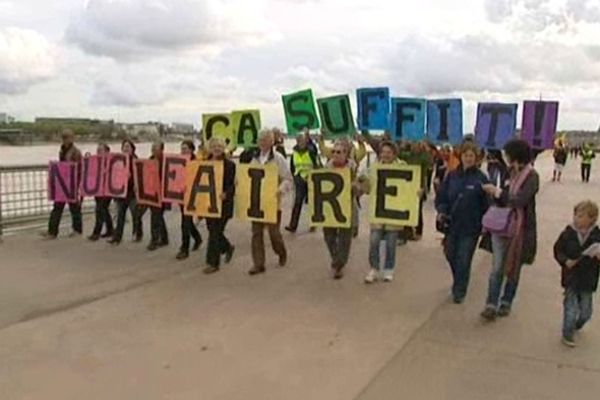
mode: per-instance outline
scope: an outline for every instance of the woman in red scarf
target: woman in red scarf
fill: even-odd
[[[494,320],[497,316],[504,317],[509,315],[517,289],[522,265],[533,263],[536,255],[537,247],[536,203],[535,198],[539,188],[539,175],[532,166],[532,152],[528,143],[522,140],[512,140],[505,145],[504,149],[510,174],[510,183],[508,187],[500,188],[493,184],[485,185],[484,190],[493,197],[498,206],[512,208],[511,221],[512,230],[509,235],[501,236],[496,234],[492,235],[493,267],[489,279],[488,295],[485,308],[481,315],[485,320]]]

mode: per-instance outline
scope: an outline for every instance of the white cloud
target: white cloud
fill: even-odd
[[[67,39],[90,54],[130,60],[151,55],[158,55],[179,50],[200,49],[214,51],[215,47],[225,44],[255,43],[265,36],[261,11],[262,0],[250,2],[239,0],[90,0],[84,10],[72,19],[66,33]]]
[[[14,28],[0,29],[0,93],[9,94],[24,93],[34,84],[47,80],[54,76],[57,71],[57,65],[56,60],[58,52],[55,46],[42,36],[34,31]]]

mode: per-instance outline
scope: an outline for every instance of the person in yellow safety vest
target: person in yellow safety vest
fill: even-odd
[[[582,157],[581,166],[581,174],[582,182],[588,183],[590,179],[591,168],[592,164],[592,160],[596,157],[594,149],[588,144],[584,144],[581,153]]]
[[[295,233],[298,227],[302,206],[306,202],[308,195],[308,185],[307,181],[310,171],[318,167],[318,155],[308,147],[307,139],[305,135],[298,135],[296,138],[296,145],[290,158],[290,169],[293,176],[295,188],[295,200],[290,222],[285,228],[289,232]]]
[[[355,137],[358,147],[355,147],[350,141],[350,153],[349,158],[355,162],[357,166],[361,164],[362,160],[367,156],[367,149],[365,143],[364,137],[358,133]],[[318,145],[322,156],[329,160],[332,158],[332,153],[333,147],[327,146],[322,134],[318,138]]]

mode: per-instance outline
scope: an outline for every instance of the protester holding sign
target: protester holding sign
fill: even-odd
[[[204,270],[204,274],[211,274],[219,271],[221,255],[225,255],[225,264],[231,261],[235,248],[228,240],[224,233],[227,223],[233,216],[233,212],[235,188],[236,164],[226,157],[226,145],[224,140],[220,138],[214,137],[209,141],[208,146],[210,152],[209,161],[223,162],[223,189],[220,200],[222,204],[221,210],[221,216],[217,218],[206,217],[206,222],[209,233],[206,261],[208,265]]]
[[[349,159],[353,160],[354,164],[358,166],[364,160],[367,155],[367,150],[364,137],[358,134],[355,137],[358,147],[355,147],[351,141],[348,141],[350,150]],[[328,146],[325,142],[323,132],[318,138],[318,142],[319,150],[322,156],[329,160],[333,159],[333,147]]]
[[[522,140],[511,140],[503,147],[508,164],[511,178],[508,187],[499,188],[492,184],[485,185],[484,189],[488,194],[492,195],[500,209],[496,207],[496,211],[489,210],[497,214],[497,219],[503,218],[502,225],[506,228],[492,232],[493,267],[489,279],[489,285],[486,306],[481,316],[489,321],[499,317],[509,316],[517,290],[522,264],[533,264],[537,250],[537,236],[536,203],[535,198],[539,189],[539,175],[531,165],[532,157],[531,149],[528,143]],[[504,285],[502,297],[501,292]]]
[[[331,153],[331,157],[326,166],[327,168],[340,169],[349,169],[352,183],[352,211],[351,226],[348,228],[338,228],[324,227],[323,230],[325,241],[332,260],[331,265],[334,274],[333,277],[337,280],[343,278],[343,270],[348,261],[353,234],[353,229],[357,227],[357,217],[358,212],[357,205],[355,200],[360,190],[357,183],[355,181],[357,173],[357,164],[349,157],[351,144],[347,141],[339,140],[335,142]]]
[[[150,252],[159,249],[157,248],[168,246],[169,242],[168,233],[164,217],[164,212],[167,207],[162,201],[159,196],[158,201],[159,205],[155,206],[150,206],[151,218],[151,239],[147,248]],[[163,141],[157,141],[152,144],[152,156],[149,158],[158,162],[158,180],[157,184],[159,188],[160,178],[162,176],[164,145]]]
[[[181,246],[179,252],[175,258],[179,260],[187,259],[189,257],[190,239],[193,238],[194,242],[192,249],[194,251],[198,250],[202,243],[202,238],[198,230],[195,225],[193,216],[185,215],[183,205],[180,205],[181,219]],[[194,141],[186,140],[181,143],[181,155],[188,157],[190,161],[196,160]]]
[[[271,224],[256,222],[252,222],[252,245],[253,267],[249,272],[250,276],[265,273],[265,260],[264,229],[268,230],[273,250],[279,256],[279,266],[282,267],[286,265],[287,261],[287,253],[280,230],[281,214],[281,200],[279,204],[277,223]],[[286,160],[281,154],[274,150],[274,139],[271,130],[264,130],[259,134],[258,143],[258,151],[253,158],[252,163],[263,165],[274,164],[278,166],[279,182],[278,194],[279,198],[289,191],[289,186],[292,179]]]
[[[105,196],[97,196],[95,199],[95,223],[92,235],[87,238],[91,241],[96,241],[100,238],[108,238],[113,236],[113,223],[109,208],[112,198]],[[97,156],[103,157],[107,154],[110,153],[110,147],[104,143],[100,143],[97,148]],[[102,230],[105,225],[106,229],[104,234],[102,234]],[[102,157],[101,162],[106,161]]]
[[[78,166],[81,161],[82,157],[81,151],[74,145],[74,134],[72,130],[67,129],[62,132],[62,144],[59,153],[59,161],[76,163]],[[59,201],[55,201],[50,216],[48,226],[48,231],[43,234],[43,237],[47,239],[54,239],[58,236],[60,223],[66,202]],[[82,226],[81,203],[78,194],[74,200],[69,202],[69,210],[71,214],[72,228],[71,237],[81,235],[83,230]]]
[[[396,250],[399,233],[403,228],[401,225],[380,224],[371,224],[369,255],[369,261],[371,269],[365,279],[365,283],[371,284],[381,277],[386,282],[391,282],[393,279],[396,260]],[[406,164],[405,162],[398,159],[398,153],[397,148],[391,141],[384,141],[379,143],[378,162],[374,164],[372,168],[382,167],[395,165]],[[382,273],[380,266],[380,249],[381,241],[385,241],[385,261]],[[370,177],[371,174],[370,169],[364,176]],[[367,192],[373,190],[372,186],[368,188]]]
[[[451,268],[453,277],[452,294],[455,304],[461,304],[466,296],[469,282],[472,260],[482,228],[482,218],[488,207],[488,199],[484,187],[488,182],[487,177],[477,166],[479,152],[476,145],[470,142],[462,144],[461,151],[461,164],[459,168],[449,174],[442,184],[435,202],[437,213],[438,225],[444,226],[444,251]]]
[[[318,156],[308,148],[307,140],[305,135],[297,135],[296,142],[290,161],[290,168],[293,176],[295,188],[295,200],[290,222],[285,229],[290,232],[295,233],[298,227],[302,206],[306,202],[308,194],[308,186],[307,179],[310,171],[318,167]]]
[[[136,199],[134,183],[133,166],[133,162],[138,158],[135,152],[136,148],[133,142],[128,139],[122,141],[121,149],[122,153],[127,157],[127,181],[125,191],[125,198],[115,198],[117,206],[117,222],[113,237],[109,242],[110,244],[117,245],[121,244],[126,217],[126,213],[129,208],[132,219],[134,242],[140,242],[143,237],[143,228],[140,210],[137,204]]]

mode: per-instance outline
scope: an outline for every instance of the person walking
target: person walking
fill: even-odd
[[[102,238],[107,238],[112,237],[114,228],[113,227],[113,222],[109,207],[112,200],[110,197],[95,197],[95,225],[92,233],[87,239],[91,241],[96,241]],[[104,143],[100,143],[97,148],[97,156],[104,156],[110,152],[110,147]],[[103,226],[106,226],[106,231],[102,233]]]
[[[588,183],[590,179],[592,163],[593,159],[596,157],[595,152],[590,145],[584,144],[581,151],[581,177],[583,183]]]
[[[194,238],[194,244],[191,251],[195,251],[199,249],[202,243],[202,238],[194,222],[194,217],[192,216],[185,215],[183,205],[180,206],[181,220],[181,245],[178,253],[175,258],[178,260],[183,260],[188,258],[189,256],[191,238]],[[195,146],[192,140],[184,140],[181,144],[181,155],[188,157],[188,160],[192,161],[196,160],[195,150]]]
[[[294,180],[295,192],[295,199],[290,221],[289,225],[284,228],[291,233],[296,233],[298,226],[302,208],[308,197],[308,185],[307,181],[310,171],[318,167],[317,155],[308,148],[305,135],[300,135],[295,138],[297,143],[294,149],[290,161],[290,169]]]
[[[206,274],[212,274],[220,270],[221,255],[225,255],[225,263],[229,263],[233,256],[235,248],[230,242],[224,233],[227,223],[233,216],[235,189],[236,164],[226,157],[225,142],[220,138],[214,137],[209,140],[208,146],[210,154],[207,160],[223,163],[223,192],[221,198],[221,217],[215,218],[206,218],[206,222],[209,233],[208,244],[206,256],[207,267],[202,271]]]
[[[508,186],[503,188],[490,184],[484,186],[484,190],[493,198],[496,205],[513,210],[508,216],[507,225],[510,231],[491,235],[493,259],[493,266],[489,277],[488,292],[485,307],[481,315],[485,320],[494,320],[497,316],[505,317],[510,314],[517,291],[523,264],[533,264],[537,251],[537,230],[536,197],[539,190],[539,176],[532,165],[532,153],[529,144],[522,140],[511,140],[505,145],[504,150],[510,173],[510,182]]]
[[[281,197],[287,193],[292,180],[291,174],[287,163],[284,157],[278,152],[274,150],[274,142],[273,133],[269,130],[264,130],[259,134],[258,143],[258,150],[255,154],[251,163],[262,165],[275,164],[278,170],[279,184],[277,192],[279,200],[279,206],[277,222],[273,224],[258,222],[252,222],[252,252],[253,266],[248,272],[250,276],[261,274],[266,271],[265,260],[264,229],[268,231],[273,251],[278,255],[280,267],[284,267],[287,262],[287,252],[280,229],[281,217]]]
[[[449,173],[441,186],[435,201],[438,222],[448,221],[448,227],[445,233],[444,244],[445,255],[451,267],[453,282],[451,291],[454,303],[459,305],[463,302],[468,290],[472,260],[482,229],[482,219],[488,207],[488,199],[483,187],[489,182],[486,176],[477,166],[479,151],[476,145],[470,142],[466,142],[460,147],[461,163],[457,169]]]
[[[75,136],[73,131],[69,129],[65,129],[62,133],[62,144],[59,151],[59,161],[64,162],[78,163],[78,170],[77,177],[80,178],[80,169],[82,157],[82,152],[75,146]],[[54,202],[48,224],[48,229],[42,236],[46,239],[56,239],[59,233],[59,228],[63,213],[66,203],[62,202]],[[82,215],[81,208],[81,200],[79,196],[77,201],[68,204],[71,217],[72,230],[69,236],[73,237],[81,235],[83,231]]]

